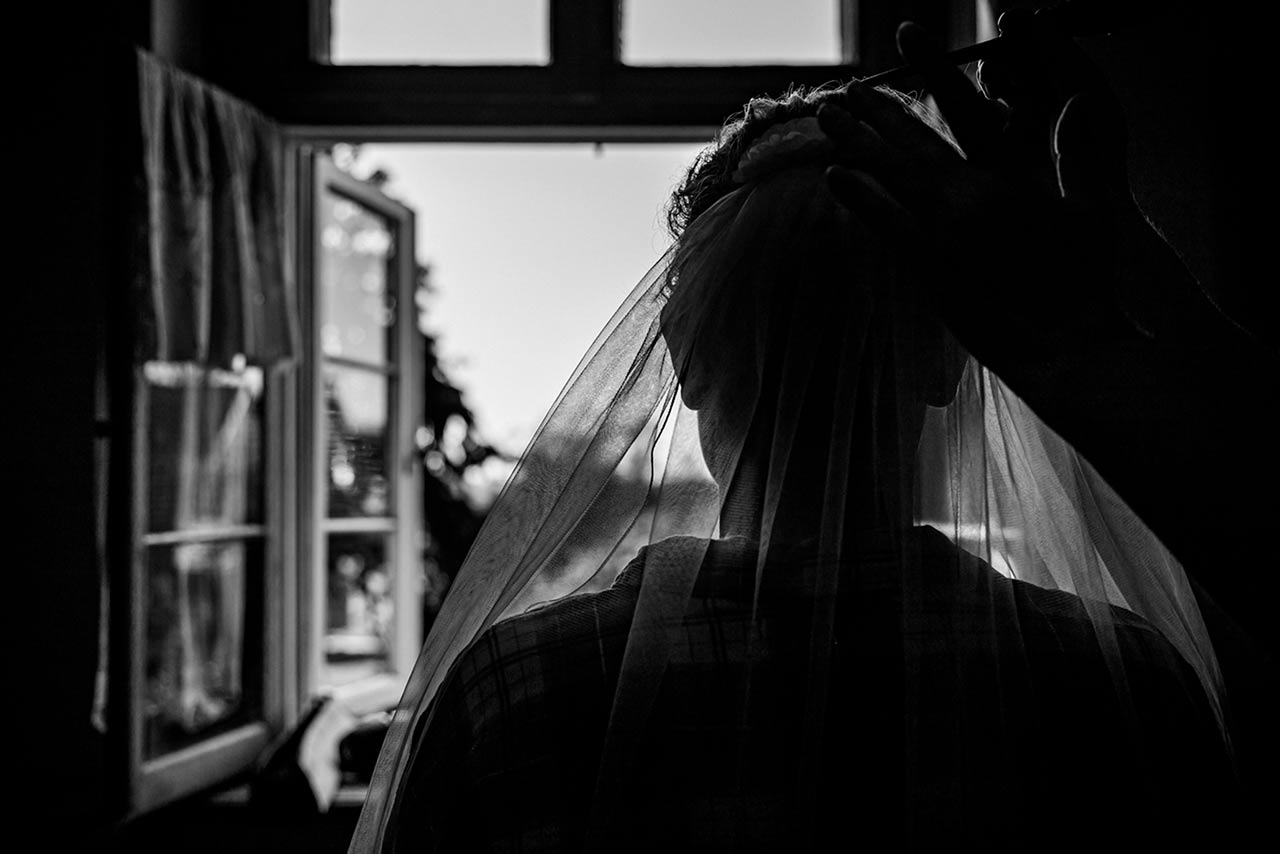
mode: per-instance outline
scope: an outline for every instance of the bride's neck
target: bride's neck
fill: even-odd
[[[751,429],[721,508],[721,536],[739,535],[759,540],[766,532],[773,543],[796,543],[814,540],[837,523],[848,536],[857,532],[898,530],[910,524],[910,516],[902,506],[908,500],[899,486],[909,481],[911,460],[902,460],[895,441],[875,441],[871,428],[856,430],[848,437],[848,447],[838,449],[843,462],[833,459],[830,421],[814,429],[815,435],[793,437],[785,460],[775,458],[777,450],[771,447],[771,429]],[[830,483],[834,466],[846,468],[842,483]]]

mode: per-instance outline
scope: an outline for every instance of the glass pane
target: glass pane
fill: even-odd
[[[225,541],[156,546],[149,548],[146,587],[145,683],[143,712],[145,757],[152,758],[177,750],[262,716],[263,598],[261,541]]]
[[[323,373],[324,392],[328,422],[328,466],[329,515],[333,517],[369,516],[387,516],[392,512],[389,490],[389,410],[388,403],[390,380],[384,375],[356,368],[326,366]]]
[[[391,569],[387,554],[387,534],[330,534],[327,543],[327,577],[325,659],[327,685],[338,685],[388,670],[390,665],[394,612]]]
[[[333,64],[482,64],[543,65],[550,61],[548,0],[333,0],[331,58]]]
[[[624,0],[622,23],[622,62],[637,65],[832,64],[842,62],[839,0],[788,0],[782,3],[765,0]]]
[[[143,367],[149,395],[149,415],[147,424],[149,531],[189,531],[231,525],[263,522],[263,378],[261,368],[246,367],[239,371],[211,370],[188,364],[149,362]]]
[[[321,296],[321,344],[324,355],[358,360],[370,364],[385,364],[391,351],[395,314],[395,295],[388,281],[389,261],[394,251],[393,234],[383,217],[344,197],[327,191],[322,196],[319,215],[321,253],[320,266]]]

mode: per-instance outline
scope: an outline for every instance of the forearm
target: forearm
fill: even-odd
[[[1028,365],[1007,379],[1032,407],[1087,458],[1228,612],[1253,625],[1258,600],[1274,593],[1275,582],[1259,569],[1263,550],[1259,522],[1272,503],[1261,498],[1277,481],[1280,457],[1264,412],[1277,393],[1277,358],[1225,316],[1207,298],[1174,253],[1143,221],[1124,222],[1117,259],[1115,316],[1098,319],[1097,326],[1065,333],[1054,358]]]

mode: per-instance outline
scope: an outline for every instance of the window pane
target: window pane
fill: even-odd
[[[328,420],[328,451],[329,513],[331,517],[386,516],[392,513],[388,482],[389,422],[388,394],[390,382],[384,375],[356,368],[328,366],[324,369],[324,391]]]
[[[543,65],[549,61],[549,21],[548,0],[333,0],[331,60],[334,64],[481,64]]]
[[[248,366],[238,372],[207,369],[187,364],[149,362],[143,367],[149,394],[148,448],[149,484],[149,531],[190,531],[230,525],[260,523],[263,519],[262,370]]]
[[[775,3],[768,0],[624,0],[622,26],[622,61],[632,65],[837,64],[842,61],[839,0],[789,0]]]
[[[227,541],[154,546],[149,548],[146,587],[146,622],[144,718],[144,753],[149,759],[192,745],[217,733],[261,717],[263,642],[262,541]]]
[[[393,235],[384,219],[355,202],[330,192],[325,192],[320,207],[321,279],[321,347],[326,356],[354,359],[371,364],[385,364],[390,353],[395,316],[395,296],[388,282],[389,261],[394,251]]]
[[[388,670],[393,634],[394,612],[391,569],[387,553],[387,534],[334,534],[327,538],[327,582],[325,656],[327,685],[338,685]]]

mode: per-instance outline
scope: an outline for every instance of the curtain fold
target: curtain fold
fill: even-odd
[[[294,357],[298,334],[298,309],[285,252],[282,143],[278,127],[249,105],[191,76],[168,66],[142,50],[137,56],[143,158],[138,217],[143,245],[137,266],[138,361],[192,362],[215,367],[231,367],[239,355],[252,364],[268,366]]]

